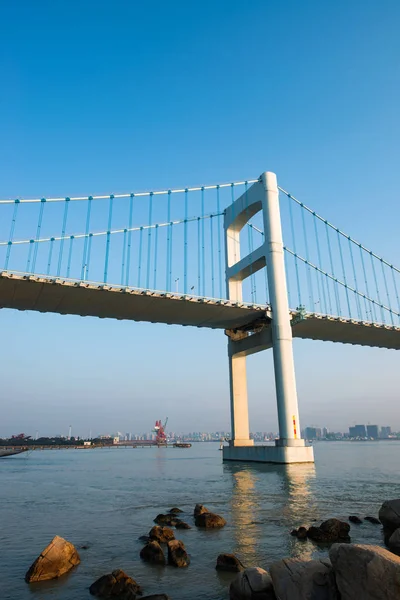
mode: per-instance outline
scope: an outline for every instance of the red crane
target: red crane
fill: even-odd
[[[165,421],[164,426],[161,421],[162,420],[156,420],[155,426],[153,431],[156,432],[156,443],[159,445],[166,445],[167,443],[167,437],[165,431],[166,426],[168,421],[168,416]]]
[[[21,434],[14,435],[13,434],[11,439],[19,440],[23,440],[25,439],[27,440],[31,438],[31,436],[25,436],[25,434],[23,433],[19,433]]]

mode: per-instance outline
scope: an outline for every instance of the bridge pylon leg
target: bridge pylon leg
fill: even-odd
[[[279,438],[276,442],[276,446],[282,448],[282,454],[291,458],[290,462],[313,462],[313,448],[305,446],[305,441],[301,437],[293,353],[292,336],[284,260],[284,255],[277,180],[274,173],[267,172],[262,174],[262,182],[264,189],[263,213],[267,275],[272,315],[272,341],[279,429]]]
[[[230,337],[228,344],[230,376],[232,439],[229,445],[223,448],[223,460],[283,463],[293,463],[314,462],[313,447],[305,445],[305,440],[301,438],[293,354],[291,320],[287,292],[282,233],[279,204],[279,194],[275,173],[265,172],[257,182],[225,211],[224,224],[225,229],[227,293],[230,301],[242,303],[242,281],[260,269],[266,266],[270,301],[270,327],[259,334],[248,335],[244,329],[227,332]],[[246,356],[272,345],[273,352],[279,431],[275,446],[256,446],[249,438],[249,427],[246,374]],[[264,243],[245,258],[240,256],[240,231],[259,210],[263,212],[264,232]]]
[[[246,365],[246,356],[233,356],[231,350],[232,343],[230,340],[228,343],[230,386],[230,398],[231,426],[232,438],[230,442],[230,446],[253,446],[254,442],[250,439],[249,422],[247,384]]]

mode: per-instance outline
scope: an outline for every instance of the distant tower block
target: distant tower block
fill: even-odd
[[[72,427],[70,424],[69,429],[68,438],[66,439],[71,440],[72,434]]]
[[[232,438],[228,447],[223,448],[223,460],[286,463],[314,462],[313,448],[305,445],[305,440],[301,438],[292,345],[292,336],[284,262],[282,232],[276,174],[267,172],[262,174],[260,180],[254,184],[226,210],[224,223],[226,250],[226,278],[228,299],[235,302],[241,302],[243,280],[262,268],[267,268],[268,284],[271,307],[271,326],[251,335],[246,331],[226,331],[229,337],[228,348],[229,359]],[[280,435],[275,446],[254,446],[249,434],[249,426],[246,369],[246,356],[272,346],[273,351],[279,430]],[[240,257],[240,231],[259,210],[263,212],[264,234],[264,243],[247,257]]]

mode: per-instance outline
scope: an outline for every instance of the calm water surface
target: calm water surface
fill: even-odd
[[[345,519],[351,514],[376,515],[383,500],[400,496],[400,442],[318,443],[315,447],[316,465],[271,466],[267,465],[222,464],[217,443],[199,443],[188,449],[167,448],[38,451],[0,461],[0,542],[2,550],[0,573],[0,600],[89,600],[88,588],[94,580],[116,568],[122,568],[143,586],[145,594],[168,593],[173,600],[187,600],[195,597],[200,600],[227,600],[231,574],[219,575],[215,570],[216,556],[222,552],[233,552],[248,566],[268,567],[270,563],[285,556],[307,558],[327,553],[309,541],[297,541],[288,534],[293,527],[334,516]],[[175,537],[184,541],[192,562],[188,569],[160,568],[143,563],[138,556],[142,545],[138,538],[149,531],[157,514],[177,505],[186,512],[181,517],[193,525],[192,512],[197,502],[226,517],[228,525],[222,530],[178,530]],[[56,581],[30,585],[24,583],[24,574],[35,558],[57,533],[79,547],[88,544],[88,550],[80,550],[81,564],[69,574]],[[359,526],[351,526],[352,541],[382,544],[381,528],[366,522]]]

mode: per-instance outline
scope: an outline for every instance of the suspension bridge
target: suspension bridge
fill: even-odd
[[[0,308],[48,312],[222,329],[227,334],[230,371],[232,438],[229,448],[224,448],[224,459],[282,462],[308,462],[313,460],[312,448],[308,448],[300,437],[291,337],[364,345],[393,349],[400,349],[400,269],[318,214],[304,203],[278,185],[274,173],[265,173],[257,179],[199,187],[95,196],[0,199]],[[275,448],[253,446],[249,436],[245,356],[273,347],[280,437]]]

